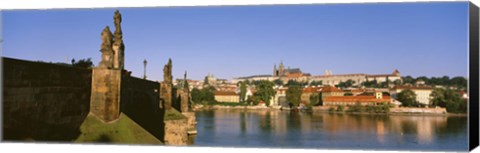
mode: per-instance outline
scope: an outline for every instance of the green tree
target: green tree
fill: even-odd
[[[467,86],[467,82],[466,78],[462,77],[456,77],[452,78],[449,82],[449,85],[456,87],[461,90],[465,90]]]
[[[215,102],[214,94],[215,94],[216,89],[212,86],[208,86],[203,88],[202,89],[201,91],[204,96],[203,99],[204,97],[203,101],[206,102],[210,102],[208,103]]]
[[[426,82],[424,83],[428,85],[429,83],[430,85],[430,79],[425,76],[419,76],[421,77],[417,77],[415,80],[415,82],[422,81]]]
[[[323,105],[322,92],[321,92],[318,94],[319,98],[317,105],[318,106],[322,106]]]
[[[414,84],[415,83],[415,79],[414,78],[410,76],[405,76],[407,77],[402,77],[403,83],[406,84]]]
[[[362,86],[370,88],[376,88],[380,86],[377,81],[378,80],[373,80],[371,81],[366,81],[362,83]]]
[[[402,85],[402,81],[398,79],[394,81],[393,80],[393,84],[399,86],[397,85]]]
[[[435,89],[434,89],[430,95],[432,97],[431,101],[431,105],[434,106],[446,107],[445,91],[446,90],[441,88],[437,88]]]
[[[91,60],[91,58],[86,58],[88,59],[82,59],[78,61],[76,61],[72,59],[72,65],[75,67],[88,68],[92,68],[94,65]]]
[[[274,82],[275,84],[281,86],[279,85],[283,85],[283,81],[279,79],[278,79],[274,80]]]
[[[341,82],[337,85],[335,86],[342,88],[348,88],[353,86],[354,83],[355,85],[355,81],[354,81],[350,79],[344,82]]]
[[[460,94],[455,91],[455,90],[448,89],[444,91],[444,96],[446,104],[446,108],[448,112],[457,113],[466,113],[467,109],[467,105],[466,100],[464,100],[462,99]]]
[[[202,103],[207,104],[216,102],[215,101],[214,94],[216,90],[214,87],[208,86],[204,88],[203,88],[200,90],[196,88],[192,89],[191,94],[193,103]]]
[[[274,87],[274,83],[270,81],[264,80],[260,80],[256,86],[256,88],[257,92],[255,93],[259,100],[261,100],[265,102],[268,107],[270,105],[270,101],[276,93],[275,89],[272,87]]]
[[[302,86],[302,84],[301,83],[294,80],[289,80],[286,85],[286,86],[290,86],[288,87],[293,86]]]
[[[321,81],[313,81],[308,85],[312,86],[316,86],[321,85],[324,83]]]
[[[312,94],[312,96],[311,94],[309,98],[310,102],[309,105],[312,106],[317,106],[319,102],[320,97],[319,96],[318,94]]]
[[[253,96],[248,96],[247,100],[246,100],[248,105],[257,105],[259,102],[258,97],[255,95],[251,95]]]
[[[418,106],[418,102],[416,100],[416,95],[412,90],[406,89],[407,90],[402,90],[401,92],[397,94],[397,101],[398,99],[401,103],[402,101],[402,106],[410,107],[414,106]]]
[[[295,86],[289,86],[288,90],[286,92],[286,97],[288,102],[292,102],[294,105],[298,106],[301,100],[301,95],[303,91],[302,87],[298,85],[293,85]]]
[[[195,89],[192,89],[191,93],[192,101],[195,103],[200,103],[202,101],[203,97],[204,97],[202,93],[198,88],[193,88]]]
[[[339,105],[338,107],[337,105],[337,110],[336,111],[340,112],[344,111],[344,106],[343,105]]]
[[[240,100],[242,103],[245,102],[246,97],[247,87],[245,82],[241,82],[240,87]]]
[[[433,106],[437,106],[444,107],[446,108],[448,112],[459,113],[465,113],[467,110],[467,105],[466,100],[462,99],[460,94],[458,93],[454,90],[450,89],[447,89],[435,88],[430,95],[432,98],[431,102]]]

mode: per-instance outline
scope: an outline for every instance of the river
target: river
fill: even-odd
[[[389,115],[361,115],[299,112],[254,110],[255,111],[227,110],[216,110],[214,111],[202,111],[196,112],[198,134],[190,138],[194,146],[233,147],[268,148],[291,148],[344,149],[383,150],[413,150],[436,151],[467,151],[468,145],[467,117],[425,116]]]

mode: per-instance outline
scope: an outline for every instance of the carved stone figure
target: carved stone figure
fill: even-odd
[[[121,30],[121,25],[120,25],[122,21],[121,15],[119,11],[117,10],[116,9],[114,16],[114,22],[116,29],[115,34],[120,33],[120,34],[122,33]]]
[[[172,63],[171,59],[169,59],[168,64],[164,66],[164,70],[163,68],[164,74],[164,82],[170,84],[172,83]]]
[[[106,26],[102,32],[101,34],[101,38],[102,42],[100,51],[102,54],[102,58],[100,64],[99,62],[99,67],[104,68],[112,68],[113,64],[112,62],[113,57],[112,42],[112,34],[108,26]]]
[[[172,82],[172,62],[170,58],[168,62],[166,65],[165,65],[163,70],[164,72],[164,80],[161,84],[161,89],[162,93],[160,94],[160,98],[163,102],[164,107],[165,109],[169,109],[172,108],[173,93],[172,90],[173,85]]]
[[[114,62],[114,68],[119,69],[123,69],[124,67],[124,51],[125,47],[123,41],[123,36],[121,28],[121,22],[122,20],[120,12],[117,10],[116,12],[115,10],[114,20],[115,28],[114,38],[114,42],[112,48],[114,52],[114,59],[113,64]]]

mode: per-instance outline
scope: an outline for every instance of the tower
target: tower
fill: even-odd
[[[278,75],[278,76],[282,76],[285,74],[284,70],[285,72],[284,64],[283,66],[283,62],[282,60],[279,66]]]
[[[400,76],[400,73],[396,68],[392,74],[395,76]]]
[[[276,67],[276,63],[274,66],[273,72],[273,76],[276,77],[278,76],[277,68]]]

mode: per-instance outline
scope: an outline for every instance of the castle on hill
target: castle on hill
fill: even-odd
[[[273,81],[278,79],[286,83],[291,80],[299,82],[306,82],[310,83],[314,81],[318,82],[321,81],[323,85],[330,85],[332,86],[337,85],[341,82],[345,82],[349,80],[354,81],[354,85],[359,85],[364,82],[369,81],[377,81],[377,83],[388,82],[386,81],[393,82],[398,80],[402,82],[400,73],[396,68],[391,74],[367,74],[363,73],[347,74],[333,74],[331,70],[326,70],[324,75],[319,75],[313,76],[309,73],[302,72],[300,68],[293,68],[287,67],[286,69],[282,61],[277,67],[276,63],[273,68],[273,75],[253,75],[251,76],[234,78],[231,83],[237,83],[243,81],[255,81],[264,80]]]

